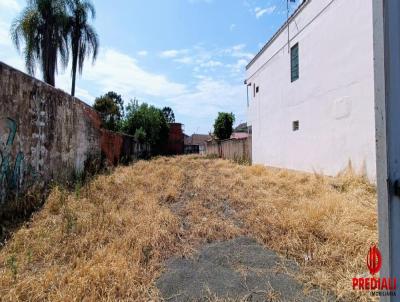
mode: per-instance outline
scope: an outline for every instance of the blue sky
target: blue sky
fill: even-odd
[[[286,19],[286,0],[113,0],[93,0],[98,15],[93,23],[99,35],[101,47],[98,58],[94,65],[87,61],[82,76],[77,79],[77,97],[92,105],[94,98],[111,90],[121,94],[126,102],[135,97],[140,100],[160,107],[169,106],[174,110],[177,122],[184,123],[186,133],[207,133],[212,129],[213,121],[219,111],[233,112],[236,116],[236,124],[246,121],[246,90],[243,84],[245,77],[245,66]],[[9,35],[9,28],[12,21],[25,5],[26,0],[0,0],[0,60],[25,72],[22,58],[12,45]],[[68,92],[70,91],[70,68],[57,76],[56,86]],[[292,11],[300,0],[290,6]]]

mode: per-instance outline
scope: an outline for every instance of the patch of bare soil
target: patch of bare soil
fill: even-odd
[[[279,257],[275,252],[265,249],[253,239],[246,237],[239,237],[234,239],[204,245],[192,258],[174,257],[167,262],[166,270],[157,281],[157,285],[165,301],[183,302],[188,301],[213,301],[217,300],[234,301],[335,301],[334,297],[320,289],[312,288],[305,288],[294,276],[298,273],[299,269],[296,263]]]

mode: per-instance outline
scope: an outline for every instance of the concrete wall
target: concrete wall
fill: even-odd
[[[65,93],[8,66],[0,62],[0,212],[6,203],[12,202],[15,196],[25,193],[31,190],[42,190],[52,181],[64,183],[87,169],[100,166],[104,164],[116,164],[121,160],[129,160],[136,157],[145,155],[149,150],[148,146],[139,145],[130,137],[101,129],[101,120],[99,114],[89,106]]]
[[[287,27],[283,28],[261,54],[247,69],[247,83],[259,86],[259,91],[254,98],[252,87],[248,87],[249,94],[248,123],[252,126],[253,140],[253,162],[273,166],[308,171],[315,171],[333,175],[346,167],[350,161],[356,170],[365,172],[373,181],[376,177],[375,156],[373,54],[372,0],[308,0],[299,10],[290,23],[290,45],[299,44],[299,79],[291,83],[290,72],[290,55],[288,51]],[[292,121],[299,121],[299,131],[292,131]]]
[[[251,136],[246,138],[240,139],[229,139],[221,141],[209,141],[206,143],[205,154],[208,155],[215,155],[221,158],[233,160],[245,160],[252,163],[252,149]]]

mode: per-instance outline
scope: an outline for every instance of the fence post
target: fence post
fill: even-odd
[[[400,186],[400,138],[399,134],[400,124],[400,38],[398,30],[400,26],[400,0],[373,0],[374,54],[375,110],[376,122],[377,178],[379,233],[380,246],[383,262],[380,277],[400,278]],[[381,301],[387,302],[400,301],[400,296],[397,291],[396,296],[381,297]]]

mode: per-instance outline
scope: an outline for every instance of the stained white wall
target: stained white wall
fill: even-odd
[[[247,82],[259,86],[259,93],[253,98],[253,90],[249,87],[248,121],[253,131],[252,162],[272,166],[334,175],[347,167],[350,161],[357,171],[365,172],[372,181],[376,179],[375,147],[374,94],[372,0],[311,0],[304,6],[290,23],[290,46],[299,43],[299,79],[292,83],[290,77],[290,57],[287,44],[287,29],[283,30],[255,62],[247,69]],[[297,120],[300,124],[300,130],[293,132],[291,123]]]

